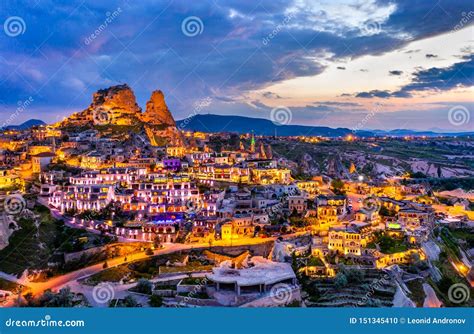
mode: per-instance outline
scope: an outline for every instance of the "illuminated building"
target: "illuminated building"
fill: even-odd
[[[288,198],[289,212],[292,213],[295,211],[299,214],[303,213],[307,208],[307,202],[305,197],[303,196],[289,196]]]
[[[362,253],[362,248],[366,247],[367,243],[367,232],[361,232],[364,230],[364,226],[356,228],[340,229],[334,229],[329,231],[328,236],[328,249],[339,253],[345,255],[349,255],[360,256]]]
[[[45,170],[46,166],[50,164],[55,154],[50,152],[42,152],[31,156],[32,169],[33,173],[40,173]]]
[[[376,260],[376,267],[379,269],[395,264],[408,264],[412,263],[414,258],[418,257],[420,261],[421,260],[425,260],[426,256],[421,249],[409,249],[409,250],[402,252],[395,253],[391,254],[383,255]]]
[[[0,168],[0,189],[7,188],[15,187],[20,185],[21,183],[21,179],[13,169],[2,167],[4,168]]]

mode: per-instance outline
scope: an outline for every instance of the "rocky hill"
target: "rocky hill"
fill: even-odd
[[[127,84],[123,84],[99,90],[93,94],[92,102],[87,109],[70,116],[58,124],[59,127],[74,127],[74,126],[102,128],[119,127],[127,128],[132,126],[136,132],[141,132],[147,135],[151,144],[156,146],[160,145],[182,145],[183,141],[182,137],[176,126],[174,119],[166,104],[163,92],[159,90],[153,92],[150,99],[147,103],[145,113],[137,103],[134,92]]]

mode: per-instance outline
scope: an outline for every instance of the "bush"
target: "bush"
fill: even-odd
[[[149,299],[149,305],[152,307],[161,307],[163,304],[163,300],[161,296],[155,295],[151,295]]]
[[[139,279],[135,290],[140,293],[147,294],[151,294],[153,289],[153,284],[149,281],[145,279],[141,278],[143,279]]]
[[[342,273],[338,273],[335,278],[334,283],[337,290],[338,288],[338,290],[346,286],[348,283],[347,277],[343,274]]]

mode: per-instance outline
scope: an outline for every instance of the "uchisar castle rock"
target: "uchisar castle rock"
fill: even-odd
[[[152,146],[160,146],[164,145],[183,146],[183,138],[181,134],[178,130],[174,119],[166,104],[163,92],[159,90],[153,91],[149,101],[147,102],[145,113],[137,103],[134,92],[127,84],[108,87],[107,89],[102,89],[94,93],[92,102],[88,108],[80,112],[73,114],[56,125],[61,128],[66,127],[93,127],[104,132],[123,129],[125,131],[136,134],[145,133]]]

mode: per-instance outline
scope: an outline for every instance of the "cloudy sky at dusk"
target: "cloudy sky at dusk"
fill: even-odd
[[[443,0],[439,1],[411,0],[244,1],[240,0],[215,1],[67,1],[38,0],[34,1],[3,0],[0,7],[0,116],[2,122],[15,113],[18,103],[31,97],[32,103],[16,115],[14,125],[34,117],[52,123],[74,112],[86,108],[95,90],[127,82],[135,92],[139,103],[143,108],[153,89],[161,89],[175,118],[182,119],[195,112],[239,115],[269,119],[272,108],[284,106],[292,112],[291,124],[320,125],[339,127],[374,129],[443,129],[451,131],[474,130],[474,53],[472,48],[474,39],[474,5],[472,0]],[[461,122],[452,121],[449,110],[461,113],[464,118]]]

